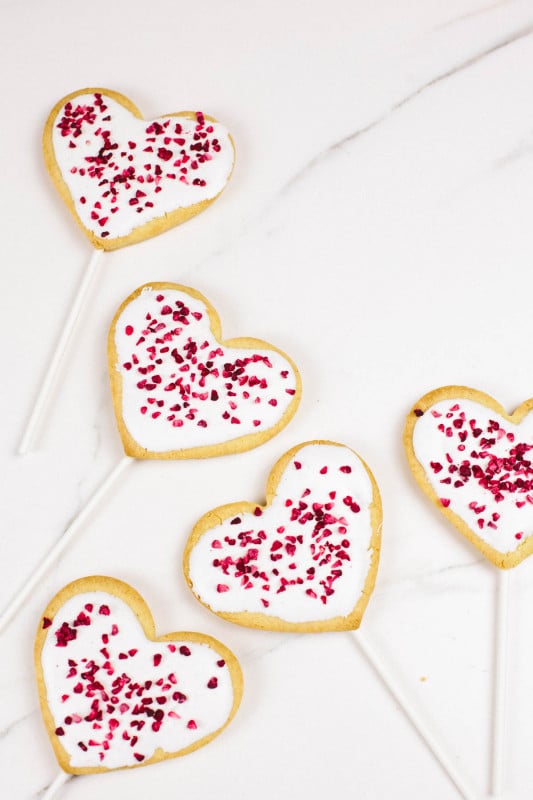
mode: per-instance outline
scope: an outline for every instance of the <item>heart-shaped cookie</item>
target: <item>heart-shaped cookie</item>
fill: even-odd
[[[181,223],[202,211],[220,194],[231,176],[234,160],[234,147],[229,133],[221,124],[199,112],[182,112],[151,120],[144,120],[140,112],[127,97],[109,90],[88,88],[72,93],[58,102],[49,115],[43,135],[43,148],[46,165],[58,190],[77,222],[96,248],[111,250],[148,238]]]
[[[204,297],[192,289],[169,283],[152,283],[139,288],[121,305],[112,323],[108,343],[109,368],[116,418],[126,454],[138,458],[175,458],[208,457],[251,449],[276,434],[293,416],[300,400],[301,386],[297,369],[288,357],[268,343],[254,339],[244,338],[222,341],[220,323],[216,312]]]
[[[152,616],[142,598],[127,584],[107,577],[90,577],[75,581],[62,589],[46,609],[39,626],[35,646],[35,663],[40,702],[44,720],[57,758],[64,771],[79,774],[145,765],[190,752],[206,744],[222,731],[235,715],[242,696],[242,674],[235,656],[218,641],[198,633],[173,633],[156,638]]]
[[[268,478],[266,506],[243,501],[216,508],[199,520],[191,534],[184,553],[184,571],[187,582],[199,601],[220,617],[242,625],[270,630],[311,632],[354,629],[358,627],[374,586],[379,557],[382,512],[378,487],[368,468],[352,450],[335,442],[313,441],[295,446],[277,462]]]
[[[404,435],[404,442],[410,466],[418,483],[452,524],[499,568],[514,567],[533,552],[533,413],[533,399],[527,400],[511,416],[490,396],[468,387],[448,386],[429,392],[415,404],[408,417]]]

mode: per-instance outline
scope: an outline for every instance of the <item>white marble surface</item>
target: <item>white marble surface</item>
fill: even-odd
[[[40,613],[59,587],[82,575],[104,573],[131,582],[150,603],[159,633],[186,628],[210,633],[232,647],[242,661],[247,688],[241,711],[223,736],[193,755],[146,769],[75,778],[61,788],[60,800],[170,798],[240,800],[348,798],[453,800],[459,795],[358,650],[357,634],[283,635],[250,631],[219,621],[193,599],[179,573],[182,547],[194,522],[210,507],[241,498],[262,501],[267,472],[278,457],[297,442],[319,437],[342,441],[357,450],[371,465],[382,490],[385,517],[379,577],[362,628],[480,798],[488,794],[496,571],[445,522],[413,483],[401,448],[405,412],[424,391],[449,383],[469,384],[494,395],[510,410],[533,393],[531,342],[533,159],[533,3],[472,0],[381,0],[205,1],[154,0],[144,12],[138,0],[80,3],[0,0],[2,126],[0,135],[4,359],[2,396],[0,602],[3,607],[121,455],[108,392],[105,358],[106,327],[122,298],[147,280],[175,280],[204,292],[221,314],[225,336],[252,335],[276,343],[292,355],[301,369],[305,395],[292,423],[268,444],[245,454],[202,462],[134,463],[0,638],[0,787],[6,800],[33,800],[53,779],[58,769],[38,713],[32,662],[33,635]],[[154,239],[104,256],[102,272],[34,452],[23,458],[14,455],[45,367],[92,248],[72,222],[46,175],[40,151],[41,128],[52,105],[67,92],[89,85],[108,86],[129,96],[147,116],[200,107],[230,126],[239,154],[233,180],[222,198],[203,215]],[[513,571],[506,800],[531,798],[532,774],[533,631],[527,611],[533,601],[532,560]]]

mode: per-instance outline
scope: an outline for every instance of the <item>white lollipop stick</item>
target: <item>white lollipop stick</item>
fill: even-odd
[[[458,790],[464,800],[478,800],[478,797],[459,773],[455,765],[443,748],[431,732],[425,722],[396,683],[393,677],[379,656],[365,637],[358,630],[353,638],[354,638],[363,653],[374,670],[401,708],[417,732]]]
[[[43,414],[49,402],[52,391],[57,379],[72,336],[81,316],[89,294],[90,289],[98,267],[103,250],[95,249],[89,262],[73,303],[42,384],[18,450],[19,455],[25,454],[32,448],[37,430]]]
[[[28,580],[11,601],[0,617],[0,631],[1,633],[29,596],[32,591],[76,534],[90,514],[129,464],[135,460],[125,455],[90,498],[86,504],[69,525],[38,567],[31,575]]]
[[[61,771],[56,777],[42,796],[40,800],[53,800],[51,799],[56,796],[56,792],[73,776],[67,772]]]
[[[500,797],[502,792],[504,775],[504,754],[506,719],[507,671],[508,652],[509,592],[510,577],[508,570],[499,570],[496,607],[496,642],[494,692],[492,744],[492,773],[491,786],[492,798]]]

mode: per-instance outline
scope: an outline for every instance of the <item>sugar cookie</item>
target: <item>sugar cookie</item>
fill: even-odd
[[[470,387],[446,386],[424,395],[414,406],[408,416],[404,436],[404,442],[411,470],[420,486],[452,524],[493,563],[500,568],[514,567],[533,552],[533,416],[533,399],[527,400],[513,414],[509,414],[491,397]]]
[[[271,345],[256,339],[244,338],[222,341],[219,317],[206,299],[193,289],[170,283],[151,283],[139,288],[123,302],[113,321],[108,340],[109,371],[116,418],[126,454],[138,458],[185,458],[214,456],[251,449],[274,435],[286,425],[296,411],[301,396],[301,386],[297,369],[289,358]]]
[[[69,773],[80,774],[147,765],[168,758],[184,755],[208,743],[228,725],[236,712],[242,696],[242,673],[235,657],[222,643],[199,633],[171,633],[157,638],[151,613],[140,595],[129,585],[109,577],[88,577],[76,581],[63,588],[50,603],[40,621],[35,646],[35,663],[40,703],[45,724],[57,758],[63,770]]]
[[[152,120],[144,120],[135,105],[126,97],[111,90],[88,88],[71,93],[57,103],[48,117],[43,136],[43,149],[46,166],[61,196],[76,220],[95,248],[111,250],[149,238],[183,222],[202,211],[215,200],[230,179],[234,162],[233,142],[226,128],[201,112],[180,112]]]
[[[245,626],[284,631],[318,631],[354,629],[358,627],[374,586],[379,556],[382,512],[378,487],[367,466],[352,450],[340,444],[318,440],[295,446],[277,462],[268,478],[266,506],[243,501],[219,507],[206,514],[195,526],[187,543],[184,555],[184,576],[197,599],[222,618]]]

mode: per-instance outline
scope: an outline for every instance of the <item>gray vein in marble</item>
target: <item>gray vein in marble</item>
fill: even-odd
[[[110,400],[111,398],[107,370],[101,369],[99,384],[100,388],[99,397],[97,404],[97,408],[96,419],[92,426],[95,439],[92,456],[95,461],[101,449],[103,439],[102,438],[101,422],[110,406]]]
[[[418,582],[431,581],[444,575],[469,569],[485,562],[484,556],[481,556],[471,561],[459,564],[453,564],[438,568],[429,570],[397,579],[390,579],[380,582],[378,576],[378,586],[374,592],[377,597],[390,591],[397,589],[403,586]]]
[[[495,169],[499,169],[504,168],[513,163],[519,160],[530,157],[533,153],[533,131],[531,131],[526,139],[524,139],[515,147],[497,160],[494,164]]]
[[[194,263],[183,273],[183,280],[187,281],[189,276],[195,275],[203,267],[216,259],[221,258],[234,247],[236,240],[240,242],[242,234],[238,234],[235,238],[231,239],[210,252]],[[269,200],[263,209],[257,214],[246,221],[243,226],[245,233],[254,230],[257,220],[264,221],[265,213],[271,205],[271,200]],[[274,237],[278,230],[283,229],[283,224],[276,222],[269,225],[263,233],[266,239]],[[284,189],[276,190],[276,197],[278,192]]]
[[[509,4],[513,2],[513,0],[500,0],[489,5],[483,6],[456,17],[454,17],[447,21],[436,26],[432,29],[433,31],[442,30],[450,27],[469,19],[489,13],[493,10]]]
[[[37,714],[37,709],[35,709],[18,718],[9,723],[6,727],[0,730],[0,741],[4,740],[5,738],[9,736],[12,731],[25,721],[36,714]]]
[[[254,647],[247,651],[241,652],[239,658],[242,663],[255,660],[254,659],[263,657],[267,653],[272,653],[280,649],[287,644],[296,640],[302,634],[293,634],[286,632],[284,632],[275,643],[269,646]]]
[[[274,205],[278,203],[280,198],[287,194],[317,166],[358,139],[371,131],[385,121],[397,110],[408,104],[426,91],[478,63],[485,58],[533,34],[533,22],[523,27],[499,41],[428,81],[411,92],[374,120],[367,125],[351,133],[330,145],[313,157],[279,188],[273,194],[256,215],[246,221],[245,226],[250,232],[254,230],[258,219],[264,221],[266,212]],[[220,258],[233,248],[235,244],[235,239],[233,239],[212,251],[195,263],[191,264],[184,274],[184,279],[192,275],[196,276],[200,270]],[[241,242],[242,236],[236,236],[237,241]],[[274,234],[274,228],[267,233]]]
[[[57,777],[57,773],[49,783],[37,790],[34,796],[39,799],[50,787]],[[80,775],[69,773],[69,782],[80,777]],[[54,795],[55,797],[55,792]]]
[[[533,34],[533,23],[517,31],[431,79],[414,90],[395,104],[382,115],[365,126],[349,134],[326,148],[315,156],[294,175],[286,183],[278,192],[280,196],[286,193],[315,167],[332,155],[342,150],[348,145],[362,136],[368,133],[385,121],[396,111],[402,108],[428,90],[442,82],[462,72],[475,65],[487,57]]]
[[[96,408],[95,420],[90,427],[93,434],[93,442],[91,448],[91,452],[87,459],[90,464],[95,464],[100,456],[104,439],[102,432],[103,421],[111,406],[111,396],[108,381],[107,369],[102,368],[99,373],[99,397]],[[83,509],[90,498],[91,494],[87,497],[86,485],[88,474],[84,473],[78,480],[76,485],[77,509],[73,518],[75,519],[79,512]]]

